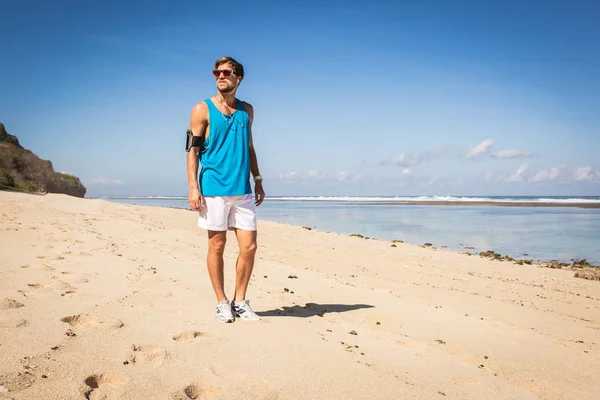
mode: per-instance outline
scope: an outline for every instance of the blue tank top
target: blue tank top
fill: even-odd
[[[202,150],[200,158],[201,169],[199,175],[199,186],[203,196],[232,196],[248,194],[252,192],[250,181],[250,155],[249,151],[250,129],[250,123],[249,116],[241,101],[237,100],[237,110],[230,116],[220,113],[210,98],[205,101],[208,106],[209,114],[209,133]]]

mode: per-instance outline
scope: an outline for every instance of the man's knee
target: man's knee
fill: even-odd
[[[218,255],[223,255],[225,249],[226,241],[226,236],[223,234],[216,234],[209,237],[208,246],[209,253],[215,254]]]
[[[242,256],[249,257],[253,257],[256,253],[257,249],[257,245],[256,242],[250,242],[252,243],[245,244],[241,246],[240,247],[240,252]]]

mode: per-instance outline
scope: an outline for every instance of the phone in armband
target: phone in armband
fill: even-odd
[[[189,128],[186,132],[186,152],[190,151],[192,147],[197,147],[201,149],[204,141],[202,136],[194,136],[192,131]]]

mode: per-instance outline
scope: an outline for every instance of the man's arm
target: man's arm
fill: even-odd
[[[197,147],[192,147],[187,155],[187,169],[189,193],[189,197],[188,201],[191,207],[196,210],[199,210],[201,205],[204,203],[199,189],[198,180],[198,173],[200,149]],[[189,129],[191,130],[194,136],[204,136],[208,123],[208,109],[206,104],[203,102],[195,105],[191,112]]]
[[[248,103],[244,102],[245,107],[248,113],[250,121],[249,154],[250,152],[250,170],[253,177],[259,176],[260,175],[258,163],[252,137],[252,129],[254,118],[254,110],[252,106]],[[265,194],[263,187],[262,179],[255,181],[255,201],[257,206],[261,204],[264,200]]]

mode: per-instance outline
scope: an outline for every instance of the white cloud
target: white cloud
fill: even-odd
[[[586,167],[581,167],[575,168],[564,165],[557,167],[553,167],[549,169],[543,169],[535,171],[526,163],[520,166],[511,176],[504,180],[510,182],[523,182],[526,180],[533,183],[538,182],[558,182],[562,183],[579,182],[587,181],[588,182],[600,182],[600,172],[596,172],[590,166]],[[524,176],[529,173],[533,175],[528,179]]]
[[[94,178],[96,179],[87,180],[86,179],[85,184],[92,185],[119,185],[123,183],[123,180],[119,179],[101,178]]]
[[[533,156],[533,153],[524,151],[517,149],[511,149],[503,150],[491,153],[490,150],[494,144],[493,139],[486,139],[480,143],[467,148],[465,154],[465,149],[451,145],[445,145],[440,147],[435,150],[425,150],[410,152],[402,152],[390,159],[384,160],[378,163],[380,165],[392,165],[404,167],[413,167],[434,159],[451,158],[459,159],[464,157],[469,158],[474,158],[486,156],[503,159],[524,158]]]
[[[529,169],[529,167],[527,163],[526,163],[522,165],[515,171],[515,173],[510,176],[507,180],[507,181],[514,182],[522,182],[524,179],[524,175]]]
[[[302,178],[300,174],[298,172],[294,171],[290,171],[290,172],[279,174],[279,178],[282,180],[287,181],[294,181]]]
[[[391,161],[391,165],[397,165],[405,167],[419,165],[422,161],[422,154],[419,152],[407,153],[401,152],[398,156],[394,157]]]
[[[428,161],[445,157],[451,157],[460,155],[459,151],[453,150],[452,146],[446,145],[434,150],[426,150],[410,152],[402,152],[393,158],[381,161],[377,164],[380,165],[389,166],[414,167]]]
[[[540,170],[533,178],[530,179],[531,182],[536,182],[545,181],[549,180],[549,172],[544,170]]]
[[[305,173],[295,171],[279,174],[279,179],[289,183],[292,182],[300,182],[305,184],[311,182],[316,182],[320,183],[329,182],[355,182],[360,180],[365,176],[362,174],[357,174],[350,171],[335,171],[333,172],[317,170],[311,170]]]
[[[467,154],[467,158],[473,158],[478,156],[487,152],[493,144],[493,140],[492,139],[488,139],[478,144],[470,147]]]
[[[405,176],[409,176],[411,173],[411,169],[409,168],[404,168],[401,172],[402,175]]]
[[[548,178],[551,180],[555,179],[560,175],[560,171],[558,168],[554,167],[550,170]]]
[[[575,170],[572,176],[572,179],[576,181],[591,181],[595,180],[600,179],[600,173],[592,171],[592,168],[588,166],[589,167],[580,167]]]
[[[523,158],[530,157],[533,155],[531,152],[527,152],[516,149],[508,149],[506,150],[502,150],[491,154],[491,157],[498,158],[508,159],[519,158]]]
[[[484,177],[485,181],[490,181],[492,178],[493,174],[491,172],[487,172],[489,173],[484,174]]]
[[[364,175],[360,174],[355,174],[349,171],[339,171],[329,175],[335,178],[333,179],[336,179],[341,182],[355,182],[361,179]]]
[[[561,174],[559,168],[553,167],[548,171],[544,170],[540,170],[534,177],[530,179],[531,182],[552,181],[559,177]]]

